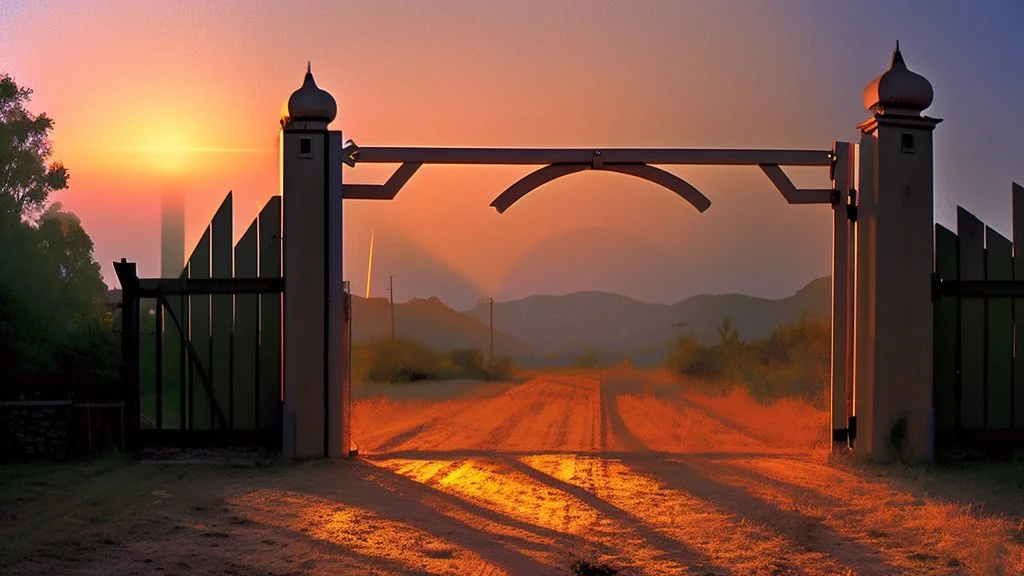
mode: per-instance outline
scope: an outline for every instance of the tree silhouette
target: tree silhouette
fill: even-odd
[[[0,74],[0,220],[19,218],[33,219],[45,208],[50,192],[67,188],[68,174],[61,163],[49,161],[52,151],[49,136],[53,126],[52,120],[44,114],[32,115],[24,107],[31,98],[32,91],[27,88],[19,87],[8,74]]]
[[[67,187],[67,172],[59,162],[51,162],[49,136],[53,123],[44,113],[34,117],[23,108],[32,91],[18,87],[8,75],[0,73],[0,397],[69,397],[79,394],[96,395],[114,388],[117,360],[112,314],[103,306],[106,288],[93,255],[93,244],[78,218],[57,203],[49,204],[50,193]]]

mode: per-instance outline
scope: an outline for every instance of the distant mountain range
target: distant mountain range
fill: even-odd
[[[691,335],[706,343],[717,341],[717,328],[727,316],[743,338],[752,340],[766,336],[777,326],[796,321],[806,312],[828,319],[830,308],[830,281],[826,276],[813,281],[790,297],[774,300],[737,294],[695,296],[672,305],[644,303],[628,297],[605,292],[580,292],[558,296],[535,296],[494,304],[495,353],[510,355],[525,364],[548,362],[567,363],[584,351],[598,352],[609,361],[627,357],[637,363],[659,362],[665,357],[670,343],[679,335]],[[395,305],[395,330],[399,337],[417,339],[436,349],[477,348],[486,350],[488,345],[488,307],[485,303],[460,313],[436,299],[416,299]],[[357,344],[373,338],[390,335],[390,311],[387,299],[353,297],[353,338]]]

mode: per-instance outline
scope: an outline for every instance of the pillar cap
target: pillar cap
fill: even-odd
[[[884,114],[888,113],[918,115],[932,103],[934,95],[932,86],[926,78],[908,70],[898,43],[893,53],[890,68],[866,86],[863,95],[864,107],[877,114]]]
[[[281,120],[282,126],[292,121],[311,122],[322,122],[326,125],[333,121],[337,114],[337,103],[331,94],[317,86],[311,71],[311,64],[307,62],[307,70],[302,85],[296,90],[291,95],[284,103],[281,112]]]

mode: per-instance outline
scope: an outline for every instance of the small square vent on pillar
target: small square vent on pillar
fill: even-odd
[[[902,152],[911,154],[915,153],[915,148],[914,135],[910,133],[901,133],[901,148]]]

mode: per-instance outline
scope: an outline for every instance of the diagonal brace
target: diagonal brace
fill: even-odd
[[[801,204],[834,203],[836,192],[831,189],[797,189],[791,180],[777,164],[758,164],[759,168],[764,172],[789,204]]]
[[[412,162],[404,162],[394,173],[385,184],[342,184],[342,195],[343,199],[390,200],[395,198],[401,189],[422,165],[422,163]]]

